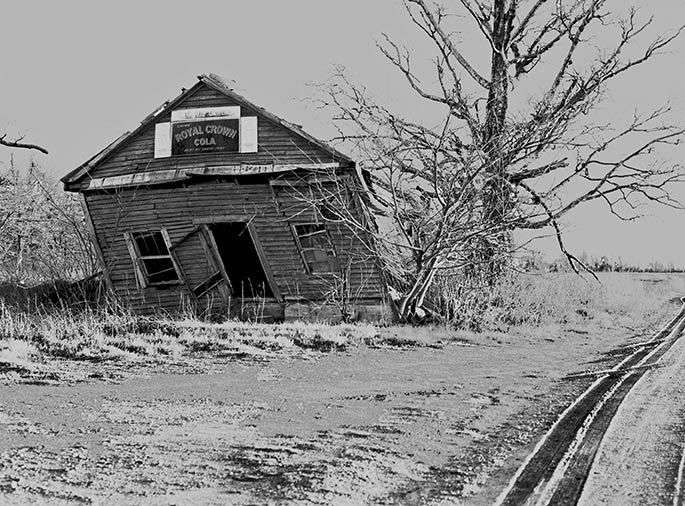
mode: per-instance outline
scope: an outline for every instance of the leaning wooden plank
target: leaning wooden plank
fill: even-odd
[[[173,264],[175,270],[181,282],[185,284],[185,278],[179,262],[176,256],[172,250],[172,242],[169,235],[167,228],[162,228],[161,233]]]
[[[183,170],[173,169],[171,170],[166,170],[147,172],[142,172],[117,176],[112,176],[92,179],[88,185],[87,190],[94,190],[106,188],[121,187],[130,187],[151,185],[186,180],[188,177]]]
[[[245,175],[253,175],[273,173],[286,172],[296,170],[324,170],[333,169],[339,167],[338,163],[293,164],[252,164],[242,163],[238,165],[209,166],[202,168],[186,170],[188,175],[202,175],[207,176],[232,175],[236,176]]]
[[[201,283],[192,289],[192,292],[197,299],[198,299],[207,293],[213,288],[224,281],[223,274],[219,271],[217,271]]]
[[[323,170],[332,169],[340,165],[336,163],[324,163],[320,164],[244,164],[229,166],[214,166],[186,169],[176,169],[149,171],[141,171],[131,174],[93,178],[89,182],[85,190],[94,190],[117,187],[130,187],[152,185],[186,180],[191,176],[215,176],[234,175],[232,176],[266,174],[284,172],[296,170]]]
[[[138,256],[136,248],[130,233],[127,232],[123,234],[134,267],[134,271],[136,276],[137,286],[140,289],[147,287],[146,278],[138,260]]]
[[[97,235],[93,223],[85,196],[81,192],[79,200],[83,211],[88,234],[95,250],[98,261],[102,270],[104,280],[108,290],[112,291],[113,287],[108,265],[106,264],[104,255]]]
[[[268,262],[267,258],[256,231],[251,219],[246,225],[254,246],[263,270],[271,289],[274,298],[278,301],[282,300],[281,294],[272,272],[270,264]]]
[[[206,223],[200,226],[201,232],[201,237],[204,243],[203,245],[208,253],[208,257],[213,264],[221,273],[226,285],[231,292],[233,288],[231,282],[219,253],[218,247],[214,238],[214,236]]]

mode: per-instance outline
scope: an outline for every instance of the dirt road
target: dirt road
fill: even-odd
[[[240,349],[221,354],[197,345],[187,354],[164,359],[83,361],[52,360],[24,377],[15,369],[0,370],[0,504],[356,504],[379,503],[418,504],[492,504],[536,445],[568,406],[596,380],[592,373],[615,367],[678,310],[676,305],[651,306],[648,313],[629,303],[607,305],[607,310],[589,312],[581,305],[567,322],[541,327],[476,334],[447,334],[408,345],[397,339],[371,341],[343,347],[288,346],[279,351],[240,344]],[[684,414],[665,408],[668,398],[683,399],[675,379],[682,377],[685,339],[661,366],[649,372],[620,409],[624,425],[610,429],[597,458],[598,465],[616,452],[631,460],[630,431],[638,431],[648,445],[651,437],[668,445],[668,467],[660,463],[657,472],[669,484],[677,473],[675,459],[683,427],[674,425]],[[594,468],[583,501],[612,501],[612,494],[601,495],[615,470]],[[660,422],[652,428],[643,423],[642,405],[656,411],[662,402]],[[639,279],[662,295],[660,279]],[[622,300],[631,301],[635,291],[631,288]],[[651,456],[638,466],[650,466]],[[637,485],[633,493],[647,493]]]
[[[639,380],[620,406],[603,439],[584,488],[579,504],[588,505],[604,504],[629,505],[647,504],[682,505],[685,498],[683,488],[683,468],[685,456],[685,356],[685,339],[680,339],[659,362],[659,367],[650,370]]]
[[[175,374],[150,370],[145,378],[138,374],[115,383],[95,381],[73,385],[0,385],[0,504],[24,504],[28,502],[119,504],[261,504],[281,501],[314,503],[423,502],[490,502],[501,487],[511,456],[525,453],[587,381],[560,381],[565,375],[589,367],[605,367],[611,356],[602,354],[625,342],[627,327],[610,322],[593,336],[573,328],[550,330],[542,339],[496,334],[475,343],[447,343],[440,348],[377,349],[359,348],[341,353],[312,353],[305,358],[215,362],[207,374]]]
[[[682,410],[678,361],[673,363],[672,353],[681,358],[678,351],[685,325],[685,304],[668,325],[649,340],[615,350],[625,356],[618,364],[607,370],[573,376],[569,379],[589,376],[597,378],[577,399],[566,408],[514,475],[496,501],[497,505],[536,504],[577,504],[584,496],[592,504],[602,502],[624,505],[638,489],[642,495],[632,499],[643,505],[645,497],[650,496],[649,504],[663,503],[665,496],[677,504],[680,496],[681,443],[676,445],[679,415]],[[650,456],[660,456],[660,480],[649,479],[640,470],[640,463],[649,463]],[[635,400],[633,396],[623,404],[638,382],[644,390],[646,380],[651,397]],[[655,377],[647,371],[664,366],[669,372]],[[591,488],[586,488],[586,479],[591,474],[597,478]],[[613,439],[606,434],[610,426],[632,429],[612,431]],[[621,465],[633,469],[634,474],[621,472]],[[629,445],[636,452],[633,456],[625,449]],[[602,460],[595,460],[598,454],[605,456]],[[614,493],[626,490],[626,496]],[[635,449],[638,442],[643,444],[642,448]],[[626,409],[634,411],[627,417]],[[663,445],[673,447],[667,452]],[[671,365],[663,361],[671,359]],[[599,452],[601,444],[605,452]]]

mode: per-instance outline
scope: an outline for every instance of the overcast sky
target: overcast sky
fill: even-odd
[[[236,87],[250,99],[323,138],[331,135],[328,118],[304,100],[315,93],[306,83],[325,81],[335,63],[345,65],[356,79],[364,82],[373,94],[410,113],[416,103],[395,71],[379,56],[375,43],[383,31],[415,48],[418,60],[427,61],[426,47],[396,0],[272,0],[184,2],[168,1],[24,1],[4,3],[0,32],[2,63],[0,67],[0,130],[26,135],[28,140],[48,147],[50,155],[34,155],[37,162],[58,177],[84,161],[124,131],[130,130],[165,99],[175,97],[182,87],[192,87],[198,74],[213,72],[236,82]],[[566,222],[569,248],[595,255],[608,255],[642,263],[655,259],[685,265],[685,212],[648,208],[650,216],[637,223],[621,223],[597,206],[576,213]],[[634,75],[620,89],[613,89],[602,111],[608,119],[670,99],[677,115],[685,120],[685,101],[681,98],[685,85],[685,36],[674,45],[670,53]],[[656,31],[668,30],[685,23],[684,0],[635,0],[645,14],[654,13]],[[0,147],[0,162],[6,163],[10,152]],[[670,156],[677,162],[685,152],[681,149]],[[554,251],[548,242],[538,246],[545,251]],[[476,43],[465,37],[466,46]]]

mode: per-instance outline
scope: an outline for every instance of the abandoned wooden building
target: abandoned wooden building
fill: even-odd
[[[206,316],[255,316],[275,320],[306,317],[321,311],[334,318],[337,311],[342,315],[374,318],[384,310],[382,277],[363,232],[358,233],[341,218],[340,207],[361,220],[372,220],[361,188],[368,190],[364,175],[353,160],[290,123],[246,100],[213,74],[199,76],[197,83],[147,116],[135,130],[126,133],[63,178],[65,190],[80,193],[99,254],[105,280],[120,301],[141,314],[192,310]]]

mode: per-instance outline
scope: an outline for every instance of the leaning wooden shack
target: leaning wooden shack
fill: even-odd
[[[144,119],[134,131],[126,133],[62,179],[65,190],[80,193],[98,247],[104,275],[110,288],[125,305],[140,313],[192,311],[205,315],[263,317],[267,319],[299,318],[319,314],[375,317],[384,312],[382,279],[365,235],[347,226],[339,211],[342,206],[361,220],[370,220],[362,190],[365,178],[354,161],[295,126],[239,96],[215,75],[202,75],[194,85]]]

